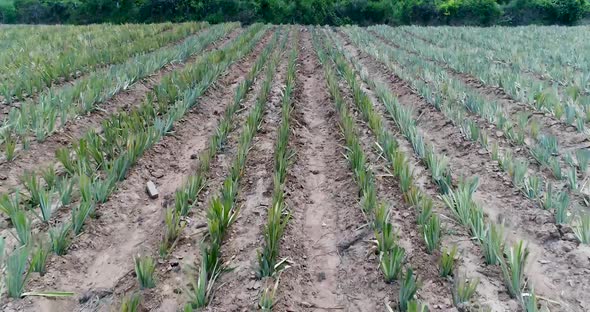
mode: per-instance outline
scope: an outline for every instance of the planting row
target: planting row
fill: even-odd
[[[455,42],[462,42],[470,48],[480,47],[487,50],[486,57],[496,60],[514,68],[530,72],[544,79],[548,79],[575,92],[583,92],[587,94],[590,89],[590,71],[587,54],[579,52],[588,49],[588,43],[579,35],[589,29],[585,27],[558,28],[544,27],[534,27],[526,29],[518,28],[483,29],[473,28],[438,28],[434,29],[415,27],[407,27],[406,31],[443,46]],[[542,40],[546,37],[550,37],[555,40]]]
[[[206,24],[198,23],[184,23],[186,24],[125,25],[114,28],[108,24],[93,31],[85,32],[83,28],[75,28],[76,33],[66,34],[56,31],[51,35],[51,39],[46,45],[40,44],[27,47],[20,46],[16,49],[3,50],[0,58],[4,57],[11,62],[2,62],[7,67],[2,70],[2,83],[0,87],[0,94],[8,104],[15,99],[22,100],[26,97],[42,91],[61,79],[68,80],[92,69],[99,66],[121,62],[136,54],[148,52],[183,38],[202,28]]]
[[[136,56],[121,64],[112,66],[107,69],[95,72],[78,80],[74,83],[50,89],[40,95],[38,101],[27,101],[21,104],[19,109],[12,109],[1,126],[2,132],[1,142],[3,147],[5,160],[10,161],[16,157],[19,151],[26,151],[32,139],[43,141],[49,136],[75,117],[98,109],[98,105],[125,90],[133,83],[156,72],[164,66],[173,62],[181,62],[202,51],[212,42],[224,36],[230,31],[238,26],[237,24],[221,24],[211,27],[202,33],[188,38],[178,45],[163,48],[151,53]]]
[[[414,297],[419,288],[419,283],[412,269],[408,268],[403,274],[403,267],[405,255],[404,249],[398,245],[396,232],[389,220],[389,208],[387,204],[379,202],[375,184],[374,174],[367,162],[367,158],[359,140],[357,127],[344,99],[341,94],[338,80],[330,62],[329,56],[324,52],[324,48],[320,42],[321,38],[314,32],[314,46],[319,59],[323,66],[327,84],[339,117],[340,124],[347,149],[347,158],[359,189],[359,198],[363,212],[375,232],[380,261],[380,267],[384,275],[385,281],[390,283],[402,277],[397,307],[402,311],[407,311],[409,306],[419,306],[418,302],[414,301]],[[400,167],[398,172],[406,178],[411,176],[410,169],[402,153],[398,155]],[[379,116],[373,115],[371,130],[380,122]],[[385,147],[389,151],[396,148],[390,140]],[[364,111],[365,116],[370,112]]]
[[[541,80],[521,72],[519,68],[505,66],[504,63],[490,62],[490,58],[481,56],[490,50],[477,47],[467,47],[459,41],[443,41],[442,47],[427,44],[415,37],[400,33],[384,26],[370,27],[381,35],[388,34],[388,38],[405,48],[426,58],[434,60],[460,73],[467,73],[477,78],[482,84],[501,88],[514,99],[526,105],[532,110],[542,113],[548,113],[559,120],[563,119],[566,124],[574,126],[580,133],[586,133],[585,126],[590,119],[590,98],[581,94],[582,90],[571,87],[565,92],[560,92],[559,88],[555,87],[549,82]],[[506,111],[513,115],[512,111],[523,111],[518,107],[505,107]],[[537,119],[534,115],[529,114],[528,119]],[[532,120],[529,122],[538,122],[538,120]]]
[[[41,181],[34,174],[31,179],[36,188],[30,188],[26,202],[38,204],[41,212],[40,217],[46,223],[50,222],[52,205],[45,205],[44,194],[53,194],[51,181],[68,185],[68,189],[59,191],[59,198],[71,197],[75,185],[79,186],[78,192],[80,196],[78,204],[72,204],[71,218],[68,222],[66,215],[60,222],[49,229],[49,244],[43,243],[45,239],[42,231],[33,236],[26,212],[29,208],[13,205],[9,215],[14,225],[18,241],[22,247],[17,247],[13,253],[26,261],[17,268],[7,269],[6,278],[15,279],[16,276],[22,276],[23,270],[34,271],[36,267],[26,265],[27,255],[31,253],[32,259],[41,258],[40,262],[44,264],[50,251],[60,255],[66,253],[72,239],[83,230],[84,223],[102,203],[106,202],[117,186],[117,182],[123,180],[127,172],[144,152],[172,130],[175,122],[185,114],[188,109],[196,105],[198,99],[217,78],[234,62],[250,51],[268,28],[256,23],[221,49],[203,55],[195,62],[172,74],[170,78],[164,80],[160,86],[168,90],[177,89],[176,96],[158,96],[158,92],[154,92],[140,106],[129,113],[119,113],[103,123],[104,133],[91,132],[74,145],[72,153],[65,149],[59,151],[57,157],[66,172],[62,177]],[[9,291],[10,297],[18,297],[22,291],[25,280],[21,278],[20,286]],[[10,202],[19,203],[14,196]]]
[[[538,201],[541,208],[555,211],[555,219],[557,223],[565,223],[574,219],[571,215],[576,210],[569,209],[575,205],[568,194],[577,194],[580,187],[578,177],[580,171],[586,171],[588,162],[587,151],[583,150],[576,153],[578,164],[568,161],[567,174],[563,174],[559,160],[553,155],[557,149],[557,143],[548,137],[539,141],[534,148],[527,150],[529,155],[545,168],[550,168],[554,178],[541,175],[529,168],[529,161],[518,157],[511,146],[491,137],[477,123],[490,122],[504,130],[504,136],[513,144],[524,143],[524,131],[507,121],[497,105],[492,105],[472,92],[459,81],[431,63],[383,44],[373,37],[374,41],[367,40],[367,33],[347,28],[347,32],[355,42],[363,42],[362,49],[382,62],[398,75],[412,84],[413,88],[438,110],[442,112],[464,132],[466,137],[480,144],[484,148],[490,151],[492,158],[500,163],[500,167],[509,174],[515,187],[522,191],[525,196]],[[580,229],[583,229],[582,223],[587,218],[584,214],[580,219]],[[560,192],[558,191],[563,184],[567,189]],[[579,239],[586,241],[585,233]],[[473,113],[477,118],[471,119]]]
[[[272,311],[277,299],[276,295],[280,279],[279,278],[280,272],[286,268],[287,258],[280,259],[281,240],[288,222],[291,217],[291,213],[285,202],[285,186],[289,167],[294,151],[288,150],[289,140],[291,132],[290,121],[293,108],[293,95],[296,78],[296,64],[298,56],[298,46],[299,36],[295,31],[290,41],[293,42],[289,55],[286,82],[281,104],[281,119],[275,144],[274,161],[273,190],[271,203],[267,212],[267,221],[263,233],[264,238],[262,250],[258,252],[258,278],[275,277],[275,283],[265,288],[260,295],[259,306],[262,311]]]
[[[526,283],[523,267],[526,261],[527,250],[522,241],[511,247],[509,242],[504,242],[501,227],[490,222],[486,217],[480,205],[472,198],[478,184],[477,179],[473,180],[459,179],[457,187],[452,187],[450,173],[447,168],[448,160],[443,154],[436,153],[432,146],[426,145],[416,126],[412,112],[407,108],[399,104],[396,98],[383,83],[376,81],[369,77],[366,70],[349,55],[348,58],[357,69],[361,77],[375,92],[400,131],[410,143],[415,154],[430,171],[432,179],[445,204],[459,223],[466,227],[480,245],[487,265],[500,265],[507,289],[512,296],[522,303],[523,307],[530,305],[531,300],[535,299],[533,294],[531,298],[528,293],[522,297],[523,288]],[[457,300],[457,298],[470,293],[470,288],[474,293],[477,282],[466,282],[465,278],[460,276],[454,276],[455,280],[453,294],[456,304],[464,304],[468,301]],[[414,187],[408,187],[408,192],[405,193],[410,202],[420,205],[424,195]],[[344,51],[340,43],[336,42],[335,46]],[[444,256],[454,252],[444,253],[442,263],[445,263]],[[369,100],[366,106],[372,105]],[[536,301],[533,305],[537,308]],[[428,210],[422,209],[422,213]],[[404,184],[400,181],[400,186]]]
[[[275,77],[276,69],[287,41],[286,35],[273,55],[265,71],[265,77],[255,103],[244,124],[238,140],[237,149],[229,170],[218,192],[208,201],[207,212],[207,223],[208,233],[201,249],[201,260],[197,276],[188,277],[192,280],[192,287],[188,293],[189,301],[183,310],[190,311],[205,307],[210,301],[216,281],[221,274],[229,270],[226,262],[222,261],[221,247],[228,230],[235,221],[239,213],[239,207],[235,206],[241,181],[253,138],[257,133],[264,113],[266,109],[272,83]]]

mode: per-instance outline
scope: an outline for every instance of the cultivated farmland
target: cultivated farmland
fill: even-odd
[[[586,37],[589,27],[449,28],[371,26],[367,28],[188,23],[151,25],[5,26],[0,34],[0,130],[0,304],[3,311],[590,311],[590,171],[590,47]]]

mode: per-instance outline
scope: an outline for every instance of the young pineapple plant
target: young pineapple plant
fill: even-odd
[[[560,192],[557,196],[557,200],[554,204],[555,208],[555,222],[558,224],[567,224],[569,220],[569,215],[568,208],[570,204],[570,201],[569,196],[567,192]]]
[[[42,277],[46,272],[46,264],[48,256],[49,256],[50,250],[41,240],[31,251],[31,260],[30,264],[32,272],[38,272]]]
[[[154,273],[155,275],[156,262],[152,257],[148,256],[141,256],[137,255],[139,256],[134,257],[135,269],[135,273],[138,281],[140,285],[141,289],[151,288],[155,287],[155,278]]]
[[[122,299],[121,305],[119,311],[122,312],[138,312],[140,307],[141,299],[141,295],[138,293],[134,293],[132,294],[127,296]]]
[[[405,250],[398,245],[394,245],[390,250],[380,253],[380,267],[383,273],[384,277],[386,283],[391,283],[399,279],[401,272],[402,274],[403,265],[405,257]]]
[[[476,291],[477,287],[479,283],[479,278],[474,279],[470,279],[464,276],[460,275],[454,279],[453,288],[453,301],[456,307],[460,308],[460,309],[469,303]]]
[[[46,190],[45,188],[41,188],[37,194],[39,202],[40,214],[36,214],[39,219],[44,223],[48,223],[50,219],[53,212],[53,190]]]
[[[576,237],[582,244],[586,244],[586,245],[590,244],[590,214],[584,214],[579,217],[579,218],[576,224],[574,225],[573,230]]]
[[[21,177],[21,180],[29,194],[29,202],[32,207],[37,207],[40,203],[40,194],[42,186],[41,186],[37,177],[35,173],[31,172],[27,172],[24,176]]]
[[[482,242],[483,251],[486,264],[491,265],[496,265],[500,263],[502,255],[503,244],[504,240],[503,228],[499,225],[489,224],[484,238]]]
[[[14,211],[10,217],[12,223],[16,232],[16,236],[22,247],[23,246],[28,245],[32,238],[31,223],[29,219],[24,211],[19,209],[19,210]]]
[[[179,215],[174,207],[167,207],[165,215],[165,229],[162,241],[160,244],[159,253],[161,257],[166,256],[175,244],[181,233],[186,223],[181,221],[181,216]]]
[[[412,269],[408,267],[400,284],[399,296],[398,309],[401,311],[407,311],[410,304],[414,299],[416,293],[420,287],[421,283],[418,281],[417,276],[415,276]]]
[[[276,281],[275,281],[274,285],[267,286],[263,291],[260,299],[258,304],[261,310],[261,311],[265,311],[267,312],[272,311],[272,310],[275,305],[277,301],[277,300],[276,296],[280,277],[277,277]]]
[[[20,298],[24,290],[25,284],[30,272],[27,261],[28,257],[28,247],[20,247],[14,251],[8,256],[5,270],[6,274],[5,279],[6,287],[8,296],[12,298]]]
[[[453,246],[450,250],[446,249],[442,250],[440,264],[440,276],[442,277],[452,276],[455,268],[455,264],[457,257],[457,250],[458,252],[457,246]]]
[[[52,251],[59,256],[65,255],[71,243],[71,238],[70,234],[71,228],[71,223],[63,223],[59,226],[55,226],[50,229],[49,232],[51,247]]]
[[[95,205],[93,202],[88,202],[82,201],[78,206],[72,209],[71,222],[74,235],[77,235],[81,233],[85,222],[89,216],[93,213]]]
[[[441,225],[439,217],[437,215],[433,214],[425,224],[423,225],[422,230],[428,253],[432,254],[433,252],[439,248],[441,239]]]
[[[505,258],[500,261],[501,266],[505,283],[509,293],[512,298],[520,298],[520,297],[525,286],[525,268],[529,253],[529,249],[525,246],[523,241],[520,241],[505,250]]]
[[[15,193],[11,195],[7,194],[2,194],[0,197],[0,212],[2,212],[3,213],[5,217],[11,218],[13,214],[21,209],[20,197],[19,193],[21,192],[17,191]]]

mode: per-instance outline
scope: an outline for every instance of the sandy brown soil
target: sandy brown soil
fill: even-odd
[[[363,53],[349,46],[349,51],[353,51],[374,76],[388,83],[402,105],[414,107],[415,118],[419,117],[418,125],[426,141],[434,145],[439,152],[445,153],[450,159],[450,167],[456,176],[479,176],[481,186],[475,196],[491,219],[503,222],[510,230],[509,240],[526,239],[532,252],[529,261],[529,277],[538,292],[551,299],[560,301],[563,305],[556,307],[574,311],[589,304],[582,299],[583,295],[579,290],[586,289],[590,286],[582,276],[588,261],[588,249],[577,244],[569,234],[561,236],[558,227],[553,223],[551,213],[537,208],[535,204],[511,187],[509,178],[499,169],[497,164],[488,158],[489,154],[463,138],[459,130],[441,113],[428,104],[411,90],[408,84]],[[482,274],[487,275],[484,268]],[[564,279],[564,275],[572,278]]]
[[[322,68],[312,47],[310,34],[305,30],[301,34],[302,42],[299,57],[297,91],[299,95],[294,105],[294,126],[293,147],[296,152],[296,158],[288,178],[288,203],[293,215],[284,237],[281,255],[290,259],[292,266],[283,272],[279,286],[278,311],[324,311],[328,310],[359,311],[372,311],[383,308],[384,300],[387,296],[379,277],[376,265],[367,260],[369,242],[361,241],[357,247],[345,253],[339,253],[338,243],[346,237],[352,237],[366,222],[358,206],[357,189],[345,158],[338,126],[338,120],[326,86]]]

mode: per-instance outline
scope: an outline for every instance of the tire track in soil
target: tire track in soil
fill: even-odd
[[[553,221],[550,213],[535,206],[533,202],[512,187],[510,180],[498,167],[497,163],[486,159],[475,144],[465,140],[460,132],[443,114],[436,110],[413,91],[406,82],[379,66],[371,57],[354,48],[347,42],[346,48],[374,75],[380,80],[387,83],[402,105],[413,107],[415,118],[420,116],[417,125],[426,142],[433,144],[439,152],[444,153],[449,157],[451,171],[465,177],[477,176],[480,180],[480,186],[474,197],[482,206],[487,215],[493,220],[502,221],[509,228],[508,239],[512,242],[522,239],[528,242],[531,253],[528,262],[528,276],[537,292],[545,295],[544,297],[555,300],[552,296],[559,294],[572,311],[576,311],[576,306],[589,304],[579,300],[590,287],[590,283],[583,277],[589,263],[590,249],[570,240],[560,240],[560,231]],[[498,267],[484,267],[480,268],[480,274],[487,276],[502,276]],[[382,104],[375,107],[381,111],[383,116],[389,116]],[[501,284],[494,287],[504,289]],[[499,298],[503,301],[508,298]]]
[[[209,195],[213,195],[222,183],[230,167],[237,148],[237,141],[239,137],[241,127],[254,103],[263,81],[260,77],[264,71],[261,70],[241,106],[234,116],[234,126],[223,149],[218,152],[217,157],[212,160],[210,172],[205,187],[199,195],[197,203],[189,214],[189,225],[184,230],[175,247],[165,261],[159,264],[159,268],[156,272],[156,288],[142,291],[142,306],[148,310],[169,311],[175,311],[186,302],[186,297],[181,291],[190,283],[185,270],[189,265],[196,265],[200,260],[201,239],[208,229],[202,227],[206,225],[206,211]],[[273,32],[269,30],[259,45],[255,47],[254,52],[243,61],[234,63],[228,72],[228,76],[222,79],[218,87],[209,91],[200,102],[211,102],[213,107],[221,107],[216,113],[223,117],[225,108],[232,101],[237,87],[256,61],[254,57],[258,55],[271,40]],[[113,295],[109,303],[110,307],[119,305],[120,298],[138,288],[137,282],[132,273],[121,278],[114,287]],[[163,225],[151,234],[155,239],[143,243],[143,249],[145,253],[154,254],[159,246],[164,228],[163,213],[158,222]],[[173,203],[176,188],[163,196],[162,208]],[[191,174],[197,166],[198,160],[192,164]],[[200,155],[198,151],[190,155]],[[208,147],[208,140],[203,147]]]
[[[277,67],[269,98],[260,128],[253,140],[251,149],[248,155],[241,187],[238,194],[237,205],[240,209],[237,220],[231,227],[225,242],[222,246],[222,261],[231,267],[232,271],[222,275],[218,281],[219,287],[206,311],[257,311],[259,295],[264,286],[256,277],[255,273],[258,268],[257,253],[263,245],[263,234],[267,219],[267,211],[271,203],[273,188],[275,146],[277,137],[278,128],[281,122],[281,102],[285,84],[287,61],[287,52],[291,49],[287,46],[282,52],[282,58]]]
[[[365,220],[360,211],[357,198],[358,190],[353,180],[345,158],[336,113],[329,95],[321,66],[311,44],[311,35],[307,29],[302,29],[297,81],[298,88],[292,117],[294,126],[293,146],[297,154],[288,177],[287,203],[293,214],[284,234],[281,255],[292,261],[292,266],[282,273],[278,294],[277,311],[324,311],[335,309],[346,311],[375,311],[382,308],[382,300],[387,294],[377,289],[371,273],[377,268],[366,260],[366,249],[339,255],[337,246],[340,238],[352,236],[356,229],[364,224]]]
[[[122,282],[130,279],[134,281],[132,256],[138,253],[152,254],[157,248],[160,241],[163,228],[164,211],[162,207],[168,199],[183,182],[183,178],[194,171],[197,163],[190,159],[192,155],[197,154],[208,146],[207,139],[216,128],[226,103],[233,99],[234,90],[254,62],[256,55],[260,53],[272,36],[269,30],[249,55],[234,63],[206,92],[197,105],[188,112],[175,127],[175,135],[165,137],[151,149],[146,152],[129,172],[126,179],[119,184],[118,190],[113,193],[108,202],[98,207],[99,219],[89,219],[82,234],[75,241],[66,256],[60,257],[51,256],[48,260],[47,273],[43,278],[32,274],[27,289],[55,289],[73,291],[80,295],[88,291],[104,290],[113,291]],[[103,299],[105,306],[90,306],[97,303],[96,297],[90,304],[79,306],[76,297],[56,301],[39,298],[26,299],[13,302],[18,305],[17,310],[71,311],[100,309],[109,312],[109,298]],[[145,190],[145,183],[152,179],[158,187],[162,200],[149,200]],[[174,293],[175,289],[169,289],[170,294]],[[160,294],[155,298],[162,300]]]
[[[154,87],[158,85],[164,76],[176,70],[180,70],[195,61],[204,53],[220,48],[241,33],[242,28],[236,28],[224,37],[212,43],[204,50],[193,55],[182,63],[168,64],[155,73],[130,85],[128,89],[117,94],[110,99],[100,104],[98,109],[85,115],[73,118],[66,123],[65,127],[51,135],[43,142],[40,143],[31,139],[29,151],[19,151],[17,157],[13,162],[0,162],[0,193],[10,192],[21,185],[19,178],[27,171],[40,169],[56,163],[55,152],[60,148],[70,146],[90,130],[100,130],[102,121],[119,111],[129,112],[134,107],[138,106],[145,97]]]

